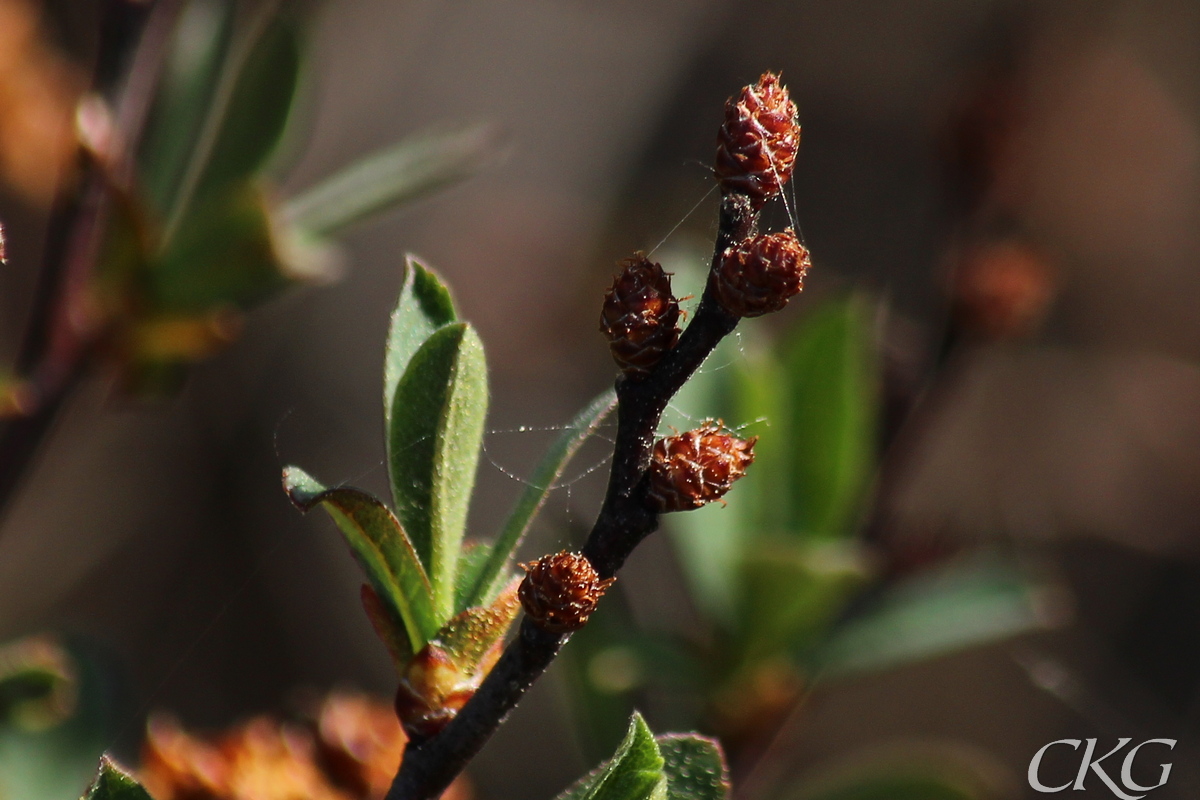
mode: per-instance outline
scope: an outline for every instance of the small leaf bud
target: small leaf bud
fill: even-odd
[[[762,75],[757,84],[744,87],[738,97],[727,100],[724,123],[719,130],[715,172],[724,194],[739,193],[749,197],[754,208],[761,208],[767,200],[779,193],[791,176],[800,140],[801,128],[797,119],[797,109],[777,75],[767,72]]]
[[[758,437],[743,440],[725,432],[719,422],[708,421],[701,428],[659,440],[653,449],[649,474],[648,498],[658,512],[691,510],[720,499],[744,473],[753,460],[753,447]]]
[[[809,251],[799,242],[792,229],[783,232],[755,236],[725,250],[718,265],[715,286],[720,303],[729,313],[739,317],[754,317],[782,309],[791,297],[803,290],[803,280],[811,263]]]
[[[598,604],[600,598],[614,582],[615,578],[601,579],[589,560],[580,554],[564,551],[521,565],[528,573],[518,589],[521,604],[534,623],[544,630],[554,633],[567,633],[583,627]]]
[[[614,359],[627,375],[647,375],[664,353],[674,347],[679,337],[678,321],[680,313],[678,303],[672,293],[669,276],[659,264],[652,262],[640,252],[620,263],[622,270],[606,293],[600,321],[600,330],[608,338]]]
[[[469,676],[464,676],[451,655],[432,641],[413,657],[402,675],[395,699],[395,710],[405,732],[410,739],[421,741],[437,734],[453,719],[475,692],[478,683]]]

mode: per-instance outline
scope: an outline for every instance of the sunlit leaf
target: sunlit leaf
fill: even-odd
[[[920,574],[891,588],[877,603],[847,623],[817,655],[817,666],[827,678],[894,667],[1046,627],[1054,621],[1053,593],[1032,583],[1018,568],[1003,559],[986,557],[951,564],[931,574]]]
[[[397,512],[429,574],[437,615],[444,619],[453,614],[456,565],[462,541],[481,445],[488,398],[486,365],[482,344],[471,325],[459,322],[439,329],[417,350],[396,387],[388,436],[390,473]]]
[[[668,785],[667,797],[671,800],[726,800],[731,792],[728,770],[722,748],[717,740],[692,734],[669,734],[656,737],[656,741],[663,759]]]
[[[478,170],[498,149],[499,137],[495,128],[488,125],[476,125],[458,129],[425,131],[366,156],[288,201],[282,213],[289,223],[315,236],[328,237],[363,219],[412,200],[469,176]]]
[[[412,256],[408,256],[405,263],[402,286],[396,307],[392,312],[385,351],[383,396],[385,424],[389,429],[396,387],[418,349],[436,330],[458,320],[450,293],[438,276]]]
[[[397,519],[385,505],[367,493],[351,488],[328,489],[297,467],[287,467],[283,474],[284,487],[292,501],[305,512],[319,505],[324,508],[334,520],[377,595],[405,625],[413,652],[419,650],[438,630],[440,623],[434,612],[433,596],[429,580],[409,538]]]
[[[480,542],[469,542],[464,545],[460,553],[455,581],[455,611],[462,611],[473,605],[485,604],[490,598],[486,597],[479,601],[474,601],[473,594],[475,586],[479,583],[482,572],[490,558],[492,549],[490,543]]]
[[[95,781],[80,800],[152,800],[151,796],[145,790],[131,775],[120,768],[107,756],[103,756],[100,762],[99,773]]]
[[[843,536],[850,532],[860,509],[861,498],[873,474],[878,401],[877,374],[869,309],[856,297],[827,303],[805,319],[784,348],[787,388],[792,407],[786,425],[790,458],[791,491],[778,499],[780,503],[792,502],[792,530],[818,536]]]
[[[495,588],[497,583],[505,580],[505,570],[532,523],[538,511],[570,460],[606,417],[615,408],[616,400],[615,393],[610,390],[601,394],[590,403],[568,424],[537,464],[522,493],[492,546],[490,558],[483,567],[469,598],[470,603],[481,603]]]
[[[556,800],[667,800],[667,778],[664,772],[664,761],[653,736],[641,715],[635,712],[626,735],[611,760],[560,794]]]
[[[494,649],[510,627],[520,607],[517,592],[519,580],[515,579],[488,605],[468,608],[451,619],[437,634],[437,641],[463,673],[470,674],[475,672],[488,653]]]

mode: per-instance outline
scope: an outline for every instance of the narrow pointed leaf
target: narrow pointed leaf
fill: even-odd
[[[163,74],[138,159],[142,184],[148,200],[161,218],[168,214],[211,105],[221,76],[221,67],[229,48],[233,26],[234,9],[232,0],[194,0],[185,6],[167,51]]]
[[[291,109],[298,82],[301,62],[301,46],[297,21],[289,13],[277,13],[263,29],[239,63],[234,59],[235,78],[225,103],[217,112],[218,126],[196,194],[200,196],[228,182],[243,179],[257,173],[280,141]]]
[[[863,494],[873,473],[878,402],[877,371],[873,349],[871,320],[864,302],[856,297],[829,303],[805,321],[787,346],[785,359],[792,410],[788,422],[791,459],[792,490],[779,500],[793,499],[793,530],[828,537],[839,537],[851,532]]]
[[[284,208],[285,217],[294,225],[318,237],[333,236],[358,221],[410,201],[476,173],[499,148],[500,138],[495,128],[489,125],[474,125],[458,129],[425,131],[368,155],[290,200]]]
[[[459,322],[439,329],[418,349],[398,383],[392,406],[392,418],[388,433],[390,472],[397,512],[430,576],[436,614],[444,620],[453,614],[456,568],[481,446],[488,399],[486,365],[482,344],[471,325]]]
[[[385,505],[369,494],[353,488],[328,489],[297,467],[287,467],[283,474],[284,487],[294,504],[306,512],[320,504],[332,517],[379,598],[397,618],[403,620],[413,652],[419,650],[436,632],[440,626],[434,612],[431,585],[411,542],[397,519]]]
[[[520,580],[514,579],[497,597],[490,605],[469,608],[456,615],[438,632],[437,641],[464,674],[472,674],[477,670],[484,657],[508,631],[520,607],[517,592]]]
[[[608,390],[597,397],[572,420],[542,457],[493,545],[490,558],[481,571],[468,600],[472,604],[482,603],[498,582],[505,580],[505,571],[543,503],[570,460],[616,405],[615,391]]]
[[[1055,620],[1055,608],[1046,601],[1055,594],[1033,583],[1023,572],[1004,559],[985,557],[949,565],[933,573],[915,576],[891,588],[873,607],[846,623],[818,654],[816,665],[826,679],[894,667],[1050,626]]]
[[[121,769],[106,755],[101,758],[97,779],[80,800],[152,800],[151,796],[146,791],[131,775]]]
[[[169,240],[192,210],[193,203],[228,186],[256,175],[279,143],[290,112],[298,83],[301,56],[298,26],[291,14],[265,9],[254,22],[248,34],[233,45],[204,122],[179,185],[167,220],[165,237]]]
[[[669,734],[656,737],[656,741],[664,761],[664,771],[667,777],[667,795],[669,800],[727,800],[731,789],[728,769],[722,748],[716,739],[692,734]]]
[[[385,426],[390,430],[393,403],[396,387],[415,353],[435,331],[458,320],[449,291],[437,275],[410,255],[406,260],[399,299],[391,317],[385,353],[383,398]]]
[[[664,772],[664,759],[653,736],[641,715],[635,712],[626,735],[611,760],[560,794],[556,800],[667,800],[667,778]]]
[[[455,584],[455,611],[460,612],[474,605],[485,605],[493,598],[485,597],[472,603],[472,593],[484,568],[490,559],[492,548],[490,544],[482,542],[472,542],[464,545],[460,553]]]

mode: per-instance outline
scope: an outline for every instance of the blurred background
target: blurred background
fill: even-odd
[[[111,744],[132,760],[149,710],[169,708],[189,727],[214,729],[340,685],[390,695],[396,679],[358,604],[359,573],[327,520],[300,516],[278,486],[281,466],[300,462],[324,479],[386,492],[379,392],[382,344],[407,252],[439,269],[487,346],[492,400],[469,532],[488,537],[555,428],[613,380],[613,369],[595,321],[616,260],[642,248],[703,270],[717,215],[710,164],[724,100],[768,68],[783,73],[805,129],[789,203],[814,258],[805,293],[761,331],[783,331],[823,299],[854,290],[870,297],[891,401],[930,400],[886,483],[884,551],[956,551],[1000,544],[1045,577],[1051,623],[1023,635],[818,689],[747,781],[755,787],[790,779],[863,750],[953,743],[1005,773],[1007,796],[1033,795],[1022,777],[1033,752],[1055,738],[1178,737],[1173,776],[1157,797],[1194,796],[1200,669],[1200,313],[1200,6],[1187,1],[731,2],[727,0],[460,2],[345,0],[304,5],[303,76],[283,144],[269,163],[275,193],[285,197],[395,139],[439,123],[494,122],[503,133],[502,157],[458,185],[354,228],[341,242],[342,279],[328,286],[290,288],[248,314],[238,342],[194,367],[170,398],[131,397],[105,369],[93,369],[69,402],[0,524],[0,640],[51,630],[79,636],[112,665],[122,714]],[[0,354],[15,359],[34,289],[57,177],[72,160],[66,102],[87,84],[97,40],[98,3],[0,0],[0,205],[9,262],[0,272]],[[559,664],[482,753],[471,773],[478,797],[550,797],[595,762],[581,748]],[[655,536],[634,555],[624,576],[634,617],[651,630],[693,624],[682,572],[665,536]],[[607,467],[599,440],[569,468],[570,482],[554,492],[523,556],[578,545],[596,510]],[[1033,309],[989,323],[992,279]],[[767,216],[784,225],[788,209],[777,201]]]

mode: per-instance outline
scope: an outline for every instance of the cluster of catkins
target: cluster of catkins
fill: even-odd
[[[724,122],[719,131],[715,171],[724,198],[739,194],[755,216],[779,192],[791,177],[800,139],[796,107],[776,75],[767,73],[726,103]],[[659,363],[680,341],[680,307],[671,289],[670,274],[640,252],[618,263],[620,271],[606,295],[599,324],[626,382],[648,380]],[[659,440],[652,449],[646,500],[659,513],[694,509],[721,499],[752,462],[755,437],[743,440],[726,431],[718,421],[708,421],[699,428]],[[759,234],[750,226],[750,233],[716,256],[705,295],[731,318],[754,317],[780,310],[801,290],[811,257],[793,231]],[[613,579],[601,579],[584,555],[563,552],[523,565],[528,572],[519,592],[524,609],[538,626],[560,634],[582,627]]]

